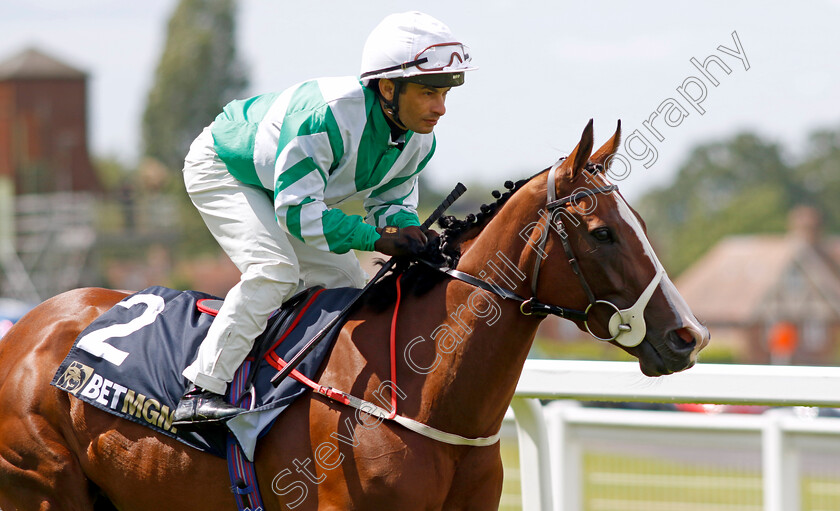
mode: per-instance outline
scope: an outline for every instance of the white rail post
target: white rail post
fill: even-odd
[[[579,401],[562,400],[550,403],[543,408],[544,410],[547,429],[550,433],[550,455],[552,462],[552,476],[554,511],[581,511],[583,507],[582,482],[583,473],[581,444],[572,432],[572,426],[568,419],[568,412],[581,408]]]
[[[522,495],[523,511],[548,511],[553,510],[552,496],[551,460],[547,432],[541,403],[538,399],[528,398],[514,398],[511,405],[516,419],[519,449],[521,487]]]
[[[785,410],[769,410],[763,414],[765,419],[762,432],[762,472],[764,511],[800,511],[800,493],[799,462],[797,453],[792,449],[787,440],[783,427],[783,421],[788,415]]]

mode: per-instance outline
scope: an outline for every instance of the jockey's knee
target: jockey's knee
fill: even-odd
[[[305,287],[323,286],[327,288],[348,287],[352,287],[359,288],[364,287],[369,277],[358,265],[347,267],[323,267],[303,273],[301,277],[302,282]]]
[[[240,284],[244,295],[264,303],[282,303],[293,295],[297,290],[300,277],[299,272],[296,268],[292,269],[287,267],[265,266],[258,269],[252,268],[242,274]]]

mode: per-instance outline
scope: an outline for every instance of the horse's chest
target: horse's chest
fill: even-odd
[[[352,496],[351,502],[365,502],[357,509],[384,509],[387,503],[400,502],[403,510],[415,510],[440,509],[455,476],[456,462],[444,452],[440,444],[418,437],[413,433],[398,429],[387,423],[382,423],[369,429],[364,427],[358,428],[354,433],[356,444],[352,449],[352,458],[343,460],[341,487]]]

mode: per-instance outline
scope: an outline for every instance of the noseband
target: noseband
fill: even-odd
[[[611,302],[597,299],[582,272],[578,260],[570,243],[568,234],[561,213],[556,222],[556,229],[560,237],[563,248],[571,268],[577,277],[590,303],[584,311],[546,304],[537,300],[537,292],[541,263],[544,258],[546,244],[551,229],[548,224],[555,216],[555,212],[562,210],[584,198],[616,191],[619,187],[613,184],[590,189],[582,189],[560,199],[556,199],[556,172],[560,164],[559,162],[548,171],[546,208],[549,215],[540,235],[534,268],[532,275],[531,298],[524,298],[514,292],[455,269],[436,268],[452,277],[493,293],[503,298],[520,302],[520,311],[526,315],[544,316],[549,314],[572,320],[582,321],[588,333],[598,340],[607,341],[615,341],[626,347],[638,346],[646,335],[646,326],[643,315],[645,307],[665,272],[659,267],[655,276],[632,307],[625,309],[620,309]],[[609,321],[610,338],[600,337],[593,332],[589,325],[589,317],[591,309],[598,304],[603,304],[615,310]],[[595,173],[602,169],[601,165],[588,164],[585,170]]]

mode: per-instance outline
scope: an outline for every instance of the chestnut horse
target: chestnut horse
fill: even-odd
[[[542,315],[532,313],[539,304],[556,312],[572,309],[588,313],[571,315],[581,328],[618,345],[639,359],[642,373],[654,377],[690,368],[709,339],[708,331],[698,323],[663,271],[635,214],[598,170],[619,147],[620,129],[594,156],[591,120],[575,150],[562,162],[524,182],[475,217],[443,233],[448,245],[459,250],[457,270],[494,283],[491,288],[536,298],[524,305],[421,265],[411,266],[415,289],[403,288],[396,332],[396,387],[389,385],[391,365],[388,343],[395,306],[362,305],[350,316],[321,372],[320,382],[373,402],[380,393],[397,392],[400,414],[446,432],[468,437],[487,437],[498,433]],[[50,385],[50,381],[80,331],[127,294],[103,289],[81,289],[58,295],[30,311],[0,342],[0,508],[4,511],[177,510],[228,511],[234,508],[225,461],[95,408]],[[497,510],[504,477],[498,443],[485,447],[446,444],[310,393],[292,403],[257,446],[255,465],[266,509],[335,510],[362,509],[440,510]],[[626,343],[617,334],[631,329],[642,337]],[[374,288],[383,291],[397,279],[393,277]],[[552,213],[546,213],[547,199],[555,198]]]

